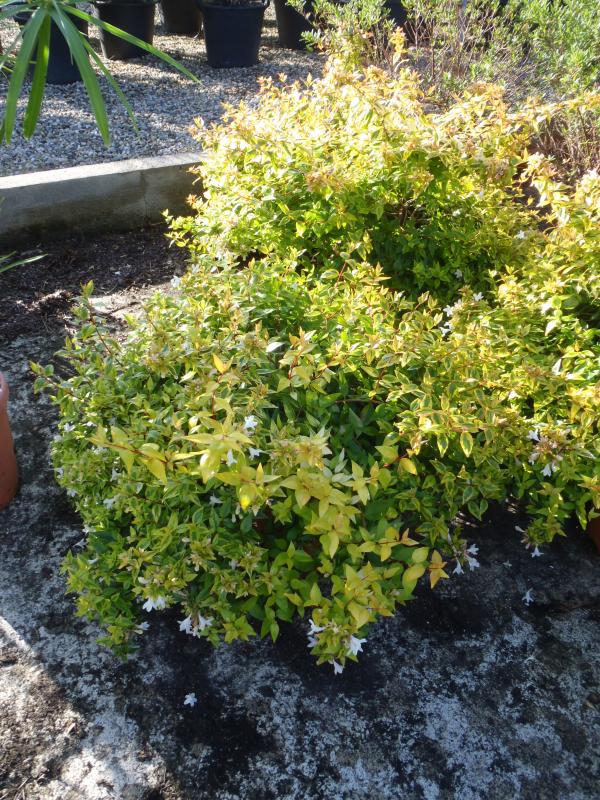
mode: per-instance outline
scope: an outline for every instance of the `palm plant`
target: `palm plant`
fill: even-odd
[[[96,123],[106,145],[110,140],[108,117],[97,74],[92,67],[93,62],[116,93],[127,112],[133,124],[137,128],[134,112],[124,93],[100,57],[92,47],[86,35],[75,26],[74,18],[79,18],[135,45],[166,62],[194,81],[199,81],[190,71],[166,53],[112,25],[78,8],[75,0],[0,0],[0,21],[26,14],[27,19],[0,56],[0,70],[6,70],[10,73],[3,114],[0,125],[0,141],[10,142],[16,123],[18,101],[22,93],[25,80],[30,64],[34,63],[33,72],[27,105],[23,121],[23,136],[29,139],[34,133],[39,117],[45,91],[50,49],[50,35],[52,22],[56,25],[66,42],[73,60],[79,69]]]

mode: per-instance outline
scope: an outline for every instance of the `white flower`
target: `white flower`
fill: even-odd
[[[192,620],[190,615],[183,620],[179,622],[179,630],[186,633],[191,634],[192,632]]]
[[[232,569],[236,569],[239,563],[237,560],[233,559],[231,559],[229,563],[230,568]]]
[[[334,674],[341,674],[345,668],[340,664],[334,659],[333,658],[330,662],[333,666],[334,670]]]
[[[253,431],[257,427],[258,423],[254,415],[250,415],[245,417],[244,422],[244,429],[249,431]]]
[[[84,548],[86,543],[84,538],[83,540],[83,538],[77,542],[73,545],[73,548],[78,548],[82,549]]]
[[[366,642],[366,638],[360,639],[352,635],[351,634],[349,643],[348,652],[353,655],[357,655],[360,652],[362,652],[362,643]]]
[[[263,452],[260,448],[249,447],[249,454],[250,458],[256,458]]]
[[[237,459],[235,458],[231,449],[227,452],[227,464],[228,466],[232,466],[233,464],[237,463]]]
[[[325,629],[324,626],[317,626],[311,618],[309,621],[310,629],[309,631],[309,635],[313,635],[322,631]]]
[[[215,506],[223,503],[223,501],[216,496],[217,495],[212,494],[209,499],[209,501],[210,505]]]
[[[461,212],[460,209],[456,209],[452,212],[452,216],[455,217],[456,217],[460,216]]]
[[[535,547],[531,555],[532,555],[532,558],[537,557],[539,557],[543,555],[544,554],[540,551],[538,546],[535,546]]]
[[[533,589],[527,589],[525,594],[522,598],[523,603],[528,606],[529,605],[533,602]]]
[[[472,557],[467,555],[466,557],[469,565],[470,570],[472,571],[477,568],[479,568],[480,564],[478,560]]]
[[[66,495],[70,497],[74,497],[77,495],[77,491],[74,489],[68,489],[66,493],[68,494]]]
[[[148,579],[145,578],[140,576],[139,578],[138,576],[138,582],[143,585],[147,585],[149,583]]]
[[[202,631],[206,628],[210,627],[213,621],[213,618],[205,618],[201,615],[199,613],[198,620],[198,626],[200,630],[201,631]]]
[[[308,643],[307,648],[311,649],[317,645],[318,641],[316,637],[315,636],[311,636],[309,635],[308,639]]]
[[[463,274],[461,270],[460,269],[456,269],[454,273],[455,277],[459,279],[463,278]]]
[[[534,464],[537,460],[539,457],[539,452],[535,451],[533,451],[530,455],[528,459],[528,460],[530,464]]]
[[[118,479],[120,475],[120,473],[114,468],[113,467],[111,474],[111,480],[114,481]]]
[[[197,699],[195,693],[194,694],[193,692],[186,695],[184,700],[183,705],[189,705],[190,707],[194,707],[197,703]]]
[[[136,632],[138,633],[142,633],[147,630],[148,630],[150,626],[148,622],[141,622],[136,628]]]
[[[451,317],[454,311],[454,306],[447,305],[443,310],[447,317]]]
[[[181,283],[181,277],[177,276],[174,276],[171,281],[171,286],[175,288],[179,287]]]
[[[64,468],[60,467],[57,467],[55,471],[58,478],[62,478],[64,474]]]
[[[483,298],[483,293],[479,292],[473,295],[473,300],[476,301],[481,301]]]
[[[72,432],[75,428],[74,424],[69,423],[65,423],[63,427],[63,432],[66,433]]]
[[[549,464],[544,467],[542,471],[542,475],[549,477],[552,475],[553,469],[552,471],[552,466]]]
[[[116,501],[116,500],[115,496],[111,498],[106,498],[103,502],[103,504],[107,509],[111,509],[114,505]]]
[[[528,432],[528,438],[533,441],[539,442],[539,430],[537,429],[533,429]]]
[[[473,555],[473,556],[478,554],[479,550],[478,546],[475,544],[471,544],[473,545],[470,545],[466,552],[471,555]]]
[[[517,525],[515,525],[515,529],[516,531],[521,533],[525,533],[525,530],[519,526]]]
[[[525,239],[526,234],[525,233],[523,230],[519,230],[517,234],[516,233],[515,238],[521,240]]]
[[[502,562],[502,566],[504,566],[508,568],[510,568],[512,567],[512,563],[508,560],[504,562]]]
[[[155,609],[159,610],[165,608],[166,604],[164,597],[160,596],[155,599],[153,598],[148,598],[142,607],[145,611],[149,612]]]
[[[461,563],[457,561],[456,565],[453,571],[453,574],[457,574],[460,575],[464,573],[463,567],[462,567]]]
[[[552,373],[555,375],[559,375],[561,370],[562,363],[562,359],[560,357],[555,363],[552,368]]]

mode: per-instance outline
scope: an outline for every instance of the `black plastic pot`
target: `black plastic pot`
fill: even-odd
[[[100,20],[113,25],[149,44],[153,41],[155,19],[155,6],[158,0],[132,0],[128,2],[121,2],[117,0],[95,0],[96,12]],[[112,60],[124,60],[143,57],[148,54],[145,50],[99,28],[98,29],[103,56]]]
[[[193,36],[199,33],[201,27],[202,15],[194,0],[160,0],[162,10],[165,32],[172,34],[189,35]]]
[[[248,67],[257,64],[264,13],[270,1],[265,0],[260,4],[244,6],[227,6],[207,3],[202,0],[196,0],[199,8],[203,14],[207,59],[210,66],[217,68]]]
[[[79,69],[73,60],[65,39],[59,27],[52,20],[50,30],[50,44],[46,83],[60,85],[81,81],[81,75]],[[88,29],[88,22],[70,15],[70,19],[81,32],[87,35]],[[14,16],[17,23],[21,26],[26,24],[30,16],[28,11]],[[32,65],[29,72],[34,72]]]
[[[285,48],[298,50],[302,50],[306,49],[306,45],[302,37],[303,33],[314,30],[308,18],[287,3],[286,0],[274,0],[276,20],[280,45]],[[312,11],[312,2],[308,0],[304,4],[305,13],[308,14]]]

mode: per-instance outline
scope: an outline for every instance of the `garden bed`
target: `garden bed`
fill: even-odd
[[[532,799],[591,800],[596,797],[600,771],[597,747],[600,731],[600,587],[598,558],[589,540],[575,529],[567,541],[557,540],[536,559],[521,545],[514,526],[525,526],[519,508],[493,507],[481,525],[466,527],[468,538],[479,546],[480,569],[430,590],[422,586],[417,601],[372,628],[360,664],[349,664],[339,677],[327,666],[317,667],[306,646],[305,624],[284,625],[277,643],[255,641],[213,648],[180,632],[173,613],[147,617],[151,626],[138,656],[124,665],[95,643],[99,630],[75,618],[59,567],[66,553],[77,548],[84,534],[64,492],[55,484],[47,455],[57,415],[46,398],[33,396],[29,359],[47,364],[69,328],[68,307],[83,282],[96,281],[94,307],[114,321],[135,310],[154,288],[168,291],[170,278],[184,268],[184,251],[167,248],[159,228],[126,235],[105,237],[84,244],[74,239],[52,246],[46,260],[0,277],[4,307],[17,313],[0,317],[0,367],[7,373],[12,389],[11,415],[23,476],[22,490],[8,510],[0,513],[0,638],[0,799],[5,800],[267,800],[356,800],[397,798]],[[194,709],[182,704],[191,691],[199,698]],[[527,589],[533,592],[533,604],[522,602]]]
[[[4,175],[131,158],[185,152],[197,147],[188,130],[195,117],[201,117],[208,124],[221,118],[224,103],[236,104],[243,100],[251,101],[258,89],[258,80],[262,77],[276,78],[282,72],[292,79],[319,74],[323,63],[322,55],[284,49],[279,46],[273,8],[267,9],[263,30],[259,65],[251,68],[216,70],[207,65],[204,38],[164,34],[158,17],[154,45],[179,61],[201,80],[196,84],[165,63],[151,56],[129,61],[111,61],[107,64],[133,107],[139,126],[139,136],[135,131],[124,108],[104,78],[99,78],[107,104],[111,133],[111,145],[106,149],[89,108],[83,83],[47,87],[41,117],[34,137],[26,142],[17,130],[10,145],[3,145],[0,154],[0,175]],[[8,41],[15,24],[0,21],[0,37]],[[19,129],[27,100],[26,90],[20,102]],[[6,89],[6,79],[0,76],[0,108]],[[91,42],[99,51],[99,46],[92,30]]]

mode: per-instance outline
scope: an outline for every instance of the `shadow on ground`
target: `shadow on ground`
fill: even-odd
[[[64,335],[66,302],[94,274],[108,314],[133,309],[154,286],[161,286],[183,266],[183,254],[167,250],[158,231],[133,235],[102,238],[85,247],[76,242],[56,246],[51,258],[57,270],[11,277],[12,299],[23,304],[23,321],[1,321],[0,366],[8,375],[12,391],[11,414],[23,477],[22,491],[9,509],[0,513],[0,800],[42,800],[390,800],[406,796],[412,799],[507,800],[586,800],[598,797],[600,721],[600,562],[586,538],[576,530],[534,560],[521,546],[515,527],[525,522],[517,508],[497,507],[469,537],[479,545],[481,568],[428,592],[371,631],[363,660],[335,677],[328,667],[317,668],[307,650],[305,624],[288,625],[277,644],[256,641],[217,649],[181,634],[174,614],[149,615],[150,627],[138,656],[124,665],[95,643],[99,630],[75,617],[60,572],[61,560],[83,538],[79,522],[52,476],[47,454],[55,416],[47,400],[32,395],[28,359],[48,361]],[[55,292],[67,293],[55,307],[39,300]],[[199,698],[194,709],[182,704],[189,691]],[[528,607],[521,601],[526,589],[533,589],[534,603]],[[115,273],[129,263],[126,279]]]

